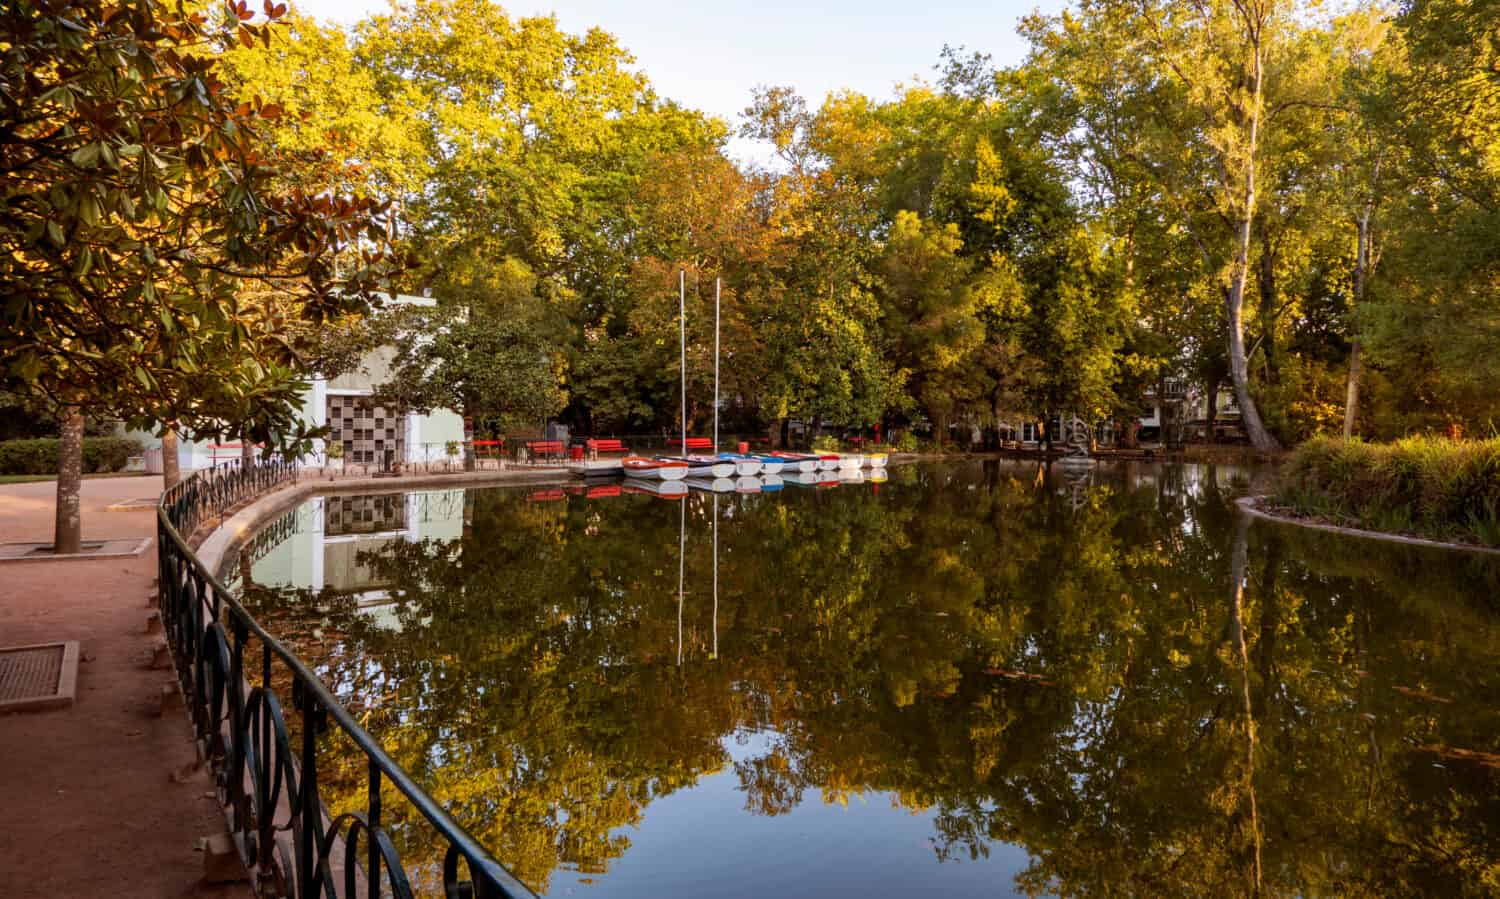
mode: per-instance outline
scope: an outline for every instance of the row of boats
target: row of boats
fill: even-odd
[[[714,478],[706,477],[692,477],[674,480],[660,480],[625,478],[619,487],[597,488],[630,493],[650,494],[666,498],[680,498],[695,490],[715,494],[753,494],[778,492],[788,487],[814,488],[819,489],[868,483],[880,485],[888,479],[884,468],[859,469],[855,468],[829,471],[797,472]]]
[[[579,463],[578,472],[588,477],[609,477],[622,475],[628,478],[653,481],[716,480],[762,476],[803,475],[846,471],[883,470],[889,460],[885,453],[866,454],[773,452],[762,454],[721,453],[714,455],[660,456],[648,457],[634,455],[612,460],[591,460]]]

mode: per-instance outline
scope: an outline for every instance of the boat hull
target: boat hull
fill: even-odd
[[[649,460],[637,458],[622,460],[620,464],[626,476],[635,479],[655,481],[680,481],[690,474],[690,466],[683,464],[663,464],[663,460]]]
[[[885,453],[872,453],[865,456],[865,463],[867,467],[876,468],[884,468],[888,463],[888,455]]]
[[[685,462],[690,470],[688,476],[698,478],[722,478],[733,477],[736,473],[735,463],[708,456],[692,456],[674,457],[660,456],[658,460]]]

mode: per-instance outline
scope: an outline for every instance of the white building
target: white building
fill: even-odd
[[[310,427],[330,426],[330,437],[314,441],[314,451],[302,459],[303,466],[320,467],[328,463],[327,444],[336,441],[342,446],[344,465],[383,465],[389,452],[391,462],[409,463],[447,460],[449,444],[465,440],[463,419],[451,410],[435,410],[428,416],[386,408],[370,402],[374,387],[387,379],[394,351],[384,348],[369,354],[355,371],[332,379],[314,378],[302,398],[301,420]],[[238,441],[180,441],[179,464],[184,471],[240,459],[243,451]],[[387,305],[435,306],[435,299],[394,293],[386,298]],[[127,431],[122,436],[139,439],[147,451],[160,450],[161,439],[151,432]]]

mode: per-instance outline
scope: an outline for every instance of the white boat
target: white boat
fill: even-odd
[[[881,452],[867,454],[865,457],[865,466],[878,469],[886,466],[888,462],[888,454]]]
[[[826,454],[819,454],[819,471],[825,472],[836,471],[840,466],[841,462],[841,458],[838,454],[828,453]]]
[[[775,452],[764,458],[773,458],[782,461],[784,467],[782,471],[808,473],[817,471],[820,464],[819,456],[806,454],[783,452]]]
[[[756,457],[745,455],[726,453],[722,453],[717,457],[721,460],[734,462],[735,468],[735,473],[742,477],[749,477],[758,474],[763,468],[761,461]]]
[[[713,456],[699,455],[687,456],[659,456],[658,459],[683,463],[690,467],[689,476],[699,478],[724,478],[733,477],[736,473],[736,465],[731,461],[723,460]]]
[[[686,478],[690,472],[690,467],[687,463],[677,460],[650,459],[634,456],[620,460],[620,465],[627,477],[644,480],[677,481]]]
[[[780,473],[788,466],[788,461],[780,457],[771,455],[758,454],[753,457],[762,463],[761,475],[776,475]]]
[[[838,461],[837,468],[844,470],[857,470],[863,467],[864,463],[864,457],[859,454],[842,454],[838,456]]]

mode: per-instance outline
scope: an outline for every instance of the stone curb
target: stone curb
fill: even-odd
[[[1491,555],[1500,555],[1500,548],[1442,541],[1377,531],[1366,530],[1301,519],[1269,512],[1258,506],[1269,497],[1263,495],[1242,497],[1236,500],[1238,506],[1252,516],[1278,523],[1292,525],[1347,536],[1366,538],[1420,547],[1470,552]]]

